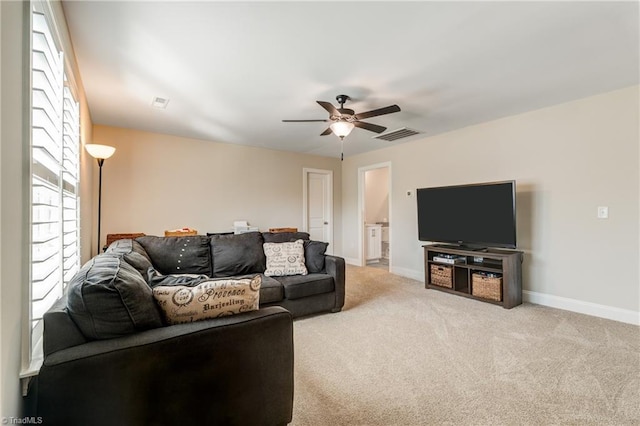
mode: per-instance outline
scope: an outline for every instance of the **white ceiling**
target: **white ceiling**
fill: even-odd
[[[354,100],[345,106],[360,112],[398,103],[402,112],[365,120],[394,130],[405,126],[423,132],[423,137],[632,85],[639,84],[639,23],[638,2],[257,2],[229,2],[67,1],[63,4],[94,124],[103,124],[216,141],[338,157],[341,143],[334,135],[319,137],[327,123],[282,123],[282,119],[324,119],[329,115],[314,101],[323,99],[336,105],[335,96],[344,93]],[[345,156],[352,155],[412,140],[420,136],[388,142],[371,139],[376,134],[356,128],[344,142]],[[154,96],[171,99],[166,110],[150,107]]]

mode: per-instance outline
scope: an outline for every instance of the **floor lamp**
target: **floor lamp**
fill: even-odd
[[[100,240],[101,218],[101,203],[102,181],[102,167],[105,159],[111,157],[114,153],[116,149],[113,147],[97,144],[86,144],[85,148],[89,154],[93,157],[97,159],[98,164],[99,168],[99,186],[98,209],[98,217],[97,228],[98,232],[97,237],[97,253],[95,254],[100,254]]]

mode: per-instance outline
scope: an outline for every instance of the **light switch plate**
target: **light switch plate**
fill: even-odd
[[[598,206],[597,211],[597,217],[601,219],[607,219],[608,217],[608,207],[606,206]]]

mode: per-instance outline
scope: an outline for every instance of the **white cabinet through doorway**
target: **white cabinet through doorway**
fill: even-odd
[[[366,225],[366,260],[369,261],[373,260],[375,261],[379,260],[382,256],[382,225]]]

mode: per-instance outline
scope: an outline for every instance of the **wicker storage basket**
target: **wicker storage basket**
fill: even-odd
[[[296,232],[298,232],[298,229],[293,227],[285,227],[281,228],[269,228],[269,232],[274,233]]]
[[[482,298],[497,301],[502,301],[502,277],[491,277],[476,273],[472,273],[472,295]]]
[[[182,230],[165,230],[164,234],[166,238],[167,237],[176,236],[176,237],[185,236],[193,236],[198,235],[198,231],[194,229],[186,229]]]
[[[106,246],[110,246],[114,241],[122,239],[133,239],[144,236],[146,235],[143,233],[120,233],[118,234],[107,234],[106,241]]]
[[[453,268],[450,266],[432,264],[430,265],[431,279],[431,284],[449,288],[453,287],[452,272]]]

